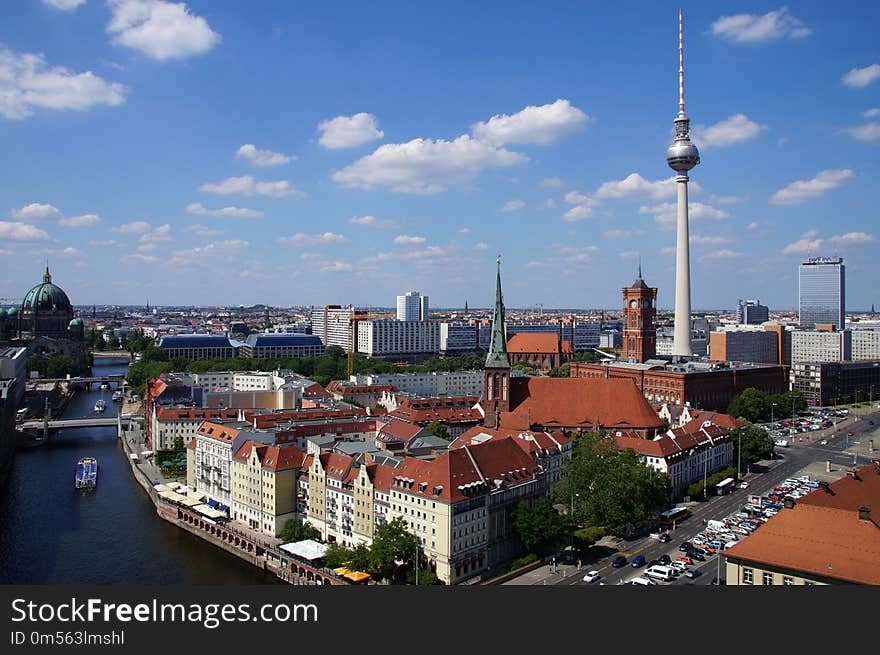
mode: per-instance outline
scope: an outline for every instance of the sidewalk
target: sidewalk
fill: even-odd
[[[627,541],[614,537],[608,536],[599,540],[594,547],[604,547],[605,555],[583,557],[580,561],[576,559],[573,553],[565,553],[560,557],[555,557],[555,563],[552,559],[542,566],[503,583],[505,585],[553,585],[558,584],[567,577],[577,572],[583,575],[589,570],[600,568],[613,558],[615,552],[625,550]]]

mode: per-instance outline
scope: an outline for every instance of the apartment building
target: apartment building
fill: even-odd
[[[433,356],[439,353],[439,344],[440,326],[439,322],[409,320],[403,321],[392,319],[358,321],[357,326],[357,352],[369,357],[390,358],[404,358],[416,356]]]
[[[421,373],[365,374],[351,376],[350,382],[361,385],[391,385],[404,394],[411,394],[418,397],[445,397],[478,396],[482,393],[483,379],[483,370],[472,371],[448,371]]]

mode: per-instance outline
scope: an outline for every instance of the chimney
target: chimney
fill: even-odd
[[[870,521],[870,513],[871,511],[869,507],[863,506],[859,508],[859,519],[865,521]]]
[[[820,487],[824,490],[826,494],[834,495],[834,493],[830,486],[828,482],[822,481],[819,482]]]
[[[795,501],[794,498],[789,497],[785,497],[784,500],[784,508],[787,509],[793,509],[795,505]]]

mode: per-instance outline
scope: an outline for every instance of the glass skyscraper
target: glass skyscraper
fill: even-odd
[[[814,329],[816,324],[833,324],[837,330],[845,329],[845,268],[842,258],[811,258],[801,262],[799,269],[799,324],[802,329]]]

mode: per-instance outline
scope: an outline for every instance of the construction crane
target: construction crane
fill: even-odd
[[[377,320],[395,318],[396,315],[392,313],[373,313],[355,314],[353,309],[349,316],[349,324],[350,329],[349,336],[349,347],[347,353],[347,379],[349,379],[353,373],[353,358],[356,350],[357,340],[357,330],[359,321],[372,320]]]

